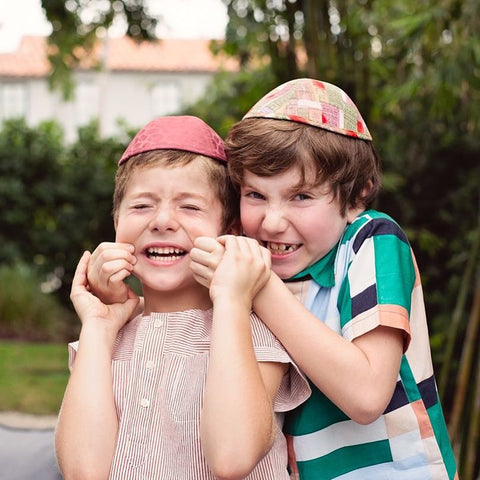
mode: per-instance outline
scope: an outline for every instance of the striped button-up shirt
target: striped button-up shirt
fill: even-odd
[[[120,332],[115,345],[112,363],[113,375],[113,386],[119,423],[119,432],[110,474],[111,479],[207,480],[214,479],[204,457],[200,442],[199,426],[209,354],[212,319],[212,311],[189,310],[184,312],[166,313],[155,313],[145,317],[139,316],[127,324]],[[255,353],[258,361],[289,363],[288,373],[284,377],[274,402],[274,409],[277,422],[275,440],[272,448],[247,478],[251,480],[275,480],[288,479],[286,442],[282,433],[283,413],[296,407],[309,396],[310,388],[280,343],[256,316],[252,313],[251,322]],[[70,368],[73,364],[78,342],[70,344]]]

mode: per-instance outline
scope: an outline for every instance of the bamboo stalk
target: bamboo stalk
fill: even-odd
[[[475,466],[479,460],[480,424],[480,355],[477,351],[477,358],[476,375],[473,390],[473,400],[471,408],[470,422],[471,422],[467,438],[466,453],[464,463],[464,467],[462,470],[462,480],[475,480],[475,478],[480,479],[480,472],[475,473]]]
[[[441,370],[439,378],[438,387],[440,398],[444,400],[451,367],[455,343],[461,323],[461,321],[472,282],[472,278],[475,271],[480,244],[480,227],[477,227],[473,241],[470,253],[461,283],[457,300],[448,332],[446,336],[446,345],[443,357]]]
[[[480,277],[477,281],[474,296],[473,303],[466,332],[459,369],[452,412],[449,424],[449,431],[450,439],[453,444],[456,441],[462,417],[466,410],[467,402],[468,398],[467,393],[469,385],[474,390],[475,384],[470,382],[472,375],[473,366],[476,350],[478,347],[478,335],[480,324]]]

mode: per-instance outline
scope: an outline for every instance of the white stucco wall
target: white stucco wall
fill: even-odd
[[[33,127],[43,120],[55,119],[63,128],[66,142],[70,142],[76,139],[78,128],[86,118],[97,117],[100,122],[102,136],[115,136],[123,130],[117,125],[119,120],[134,128],[139,128],[158,115],[174,114],[179,111],[168,111],[171,98],[166,98],[166,106],[158,98],[158,90],[162,91],[162,85],[167,87],[166,94],[173,89],[180,108],[190,104],[200,98],[212,76],[212,73],[184,72],[111,72],[103,73],[91,71],[75,73],[75,79],[78,86],[75,100],[64,102],[60,92],[49,90],[47,78],[0,79],[0,88],[4,82],[21,84],[25,90],[25,117],[28,124]]]

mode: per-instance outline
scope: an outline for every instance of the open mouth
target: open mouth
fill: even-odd
[[[264,242],[264,246],[273,254],[278,255],[284,255],[292,253],[298,249],[303,245],[301,244],[290,244],[270,242]]]
[[[184,256],[188,253],[184,250],[178,248],[172,247],[151,247],[146,249],[145,253],[148,258],[157,261],[163,261],[167,262],[176,260]]]

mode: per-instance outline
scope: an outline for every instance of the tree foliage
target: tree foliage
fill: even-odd
[[[74,82],[71,73],[73,68],[78,67],[87,53],[91,51],[99,37],[103,37],[114,22],[121,22],[125,24],[126,35],[137,40],[149,40],[155,38],[155,29],[159,20],[148,12],[146,0],[41,0],[47,19],[52,24],[52,32],[49,38],[49,60],[53,69],[50,79],[51,87],[60,89],[66,99],[71,98],[74,92]]]
[[[2,228],[0,235],[0,264],[12,266],[19,262],[34,267],[41,276],[46,289],[59,295],[64,304],[69,306],[69,293],[71,280],[78,260],[85,249],[93,249],[102,241],[114,241],[114,234],[111,208],[116,162],[125,148],[125,143],[115,139],[100,139],[96,124],[81,128],[77,142],[70,146],[64,146],[61,128],[53,122],[42,123],[37,129],[29,128],[22,119],[5,122],[0,133],[0,202],[7,207],[0,212]]]
[[[6,123],[0,134],[0,203],[5,206],[2,210],[1,217],[2,228],[0,234],[0,263],[7,263],[21,258],[31,263],[38,260],[38,256],[46,255],[44,237],[57,228],[54,213],[60,197],[56,187],[61,182],[61,165],[63,161],[63,150],[61,130],[56,124],[49,122],[43,124],[36,130],[28,128],[22,120],[14,120]]]

